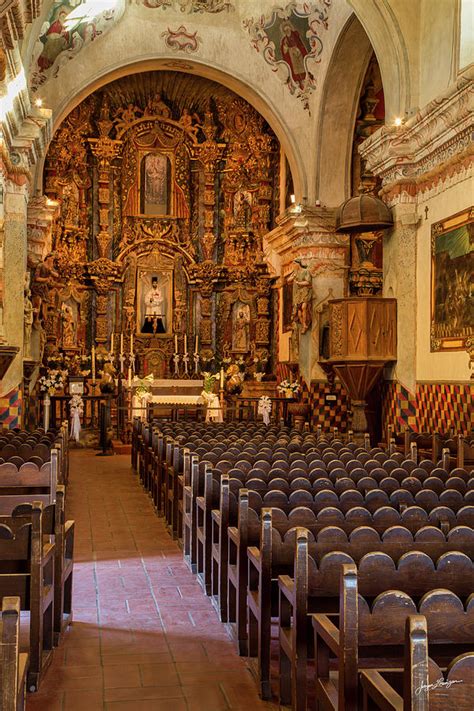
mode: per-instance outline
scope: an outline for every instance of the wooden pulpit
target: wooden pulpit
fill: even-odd
[[[330,345],[330,354],[327,362],[339,377],[350,397],[353,415],[352,428],[356,437],[367,431],[367,420],[365,412],[367,396],[374,386],[382,373],[384,366],[397,358],[397,310],[396,299],[373,296],[366,297],[350,297],[329,301]]]

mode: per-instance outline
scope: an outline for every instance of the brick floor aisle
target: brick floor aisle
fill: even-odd
[[[72,451],[67,508],[69,517],[76,520],[74,587],[74,623],[55,652],[54,659],[37,694],[28,695],[26,711],[203,711],[275,709],[275,705],[262,703],[257,694],[255,682],[242,659],[236,653],[208,599],[183,561],[180,549],[171,539],[130,469],[130,458],[124,455],[106,458],[96,457],[94,452]]]

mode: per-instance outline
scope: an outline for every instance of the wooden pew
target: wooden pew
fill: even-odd
[[[291,574],[293,570],[295,546],[295,529],[291,529],[283,535],[271,523],[277,509],[263,509],[259,548],[252,546],[247,549],[248,565],[247,613],[248,617],[248,652],[250,657],[256,657],[258,662],[258,676],[262,698],[270,698],[270,660],[271,618],[278,615],[278,576]],[[413,536],[409,531],[400,527],[392,527],[381,535],[372,529],[360,527],[348,535],[341,529],[327,527],[319,532],[310,542],[310,553],[319,561],[324,554],[334,550],[344,552],[357,562],[366,554],[375,551],[382,551],[395,560],[410,550],[419,550],[435,560],[449,550],[464,550],[469,554],[473,551],[474,531],[467,528],[454,534],[450,542],[440,529],[426,527]]]
[[[406,621],[404,669],[401,673],[372,670],[362,671],[360,675],[363,697],[363,711],[445,711],[450,708],[459,711],[471,711],[473,707],[474,691],[474,652],[462,654],[451,661],[445,673],[428,655],[428,631],[426,618],[421,615],[410,615]]]
[[[371,607],[358,592],[357,567],[351,564],[342,566],[340,592],[339,615],[331,618],[323,614],[312,615],[315,640],[316,678],[316,699],[320,709],[343,709],[347,711],[359,711],[360,704],[359,672],[366,669],[403,669],[404,632],[407,616],[418,614],[426,616],[429,633],[429,652],[438,665],[445,666],[455,656],[472,651],[474,620],[474,606],[472,598],[465,607],[455,594],[443,589],[437,589],[425,594],[417,605],[409,595],[396,590],[389,590],[378,596]],[[336,665],[338,674],[329,673],[333,659]]]
[[[42,503],[32,505],[31,520],[25,523],[22,519],[11,519],[11,525],[0,524],[0,596],[19,595],[21,602],[21,609],[30,611],[30,636],[29,651],[30,661],[28,673],[28,690],[37,691],[42,675],[51,661],[54,642],[54,560],[55,548],[54,543],[43,543]]]
[[[16,505],[26,502],[40,501],[46,505],[55,501],[58,482],[58,466],[59,452],[55,448],[51,453],[51,461],[46,463],[39,469],[35,464],[27,463],[19,468],[10,463],[0,464],[0,514],[10,512]]]
[[[65,486],[57,486],[56,502],[43,507],[42,528],[45,540],[54,540],[54,644],[58,645],[62,634],[72,622],[72,598],[75,524],[74,520],[65,520]],[[25,503],[17,506],[10,514],[13,518],[22,520],[31,519],[33,508],[32,504]],[[0,523],[9,523],[8,517],[0,516]]]
[[[2,711],[24,711],[26,700],[26,678],[28,663],[28,654],[19,652],[20,618],[20,599],[16,597],[4,597],[2,602],[1,633],[1,657],[0,676],[1,696],[2,702],[1,707]]]
[[[458,551],[443,554],[437,561],[416,550],[405,553],[395,560],[383,552],[376,551],[366,554],[358,562],[346,553],[339,551],[327,553],[320,558],[320,562],[310,555],[311,535],[307,529],[297,528],[293,576],[279,576],[279,582],[280,704],[293,703],[293,708],[299,711],[306,708],[307,659],[312,657],[311,613],[337,611],[341,569],[343,564],[357,563],[359,592],[366,599],[372,599],[389,588],[400,590],[412,596],[419,597],[428,591],[440,587],[450,590],[465,601],[474,589],[474,564],[469,556]]]

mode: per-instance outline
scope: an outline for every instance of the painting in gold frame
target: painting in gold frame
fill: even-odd
[[[474,286],[473,282],[474,266],[474,207],[465,210],[432,225],[431,232],[431,352],[442,351],[464,350],[467,338],[474,334]]]
[[[146,336],[170,337],[172,333],[173,313],[173,270],[138,267],[137,272],[136,299],[137,321],[137,335]]]

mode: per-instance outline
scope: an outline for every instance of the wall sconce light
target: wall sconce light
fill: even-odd
[[[396,117],[394,120],[394,126],[399,127],[400,127],[403,125],[404,121],[404,119],[400,117]]]
[[[290,197],[290,201],[293,206],[296,202],[296,198],[294,194],[291,194]]]
[[[43,103],[42,99],[38,98],[35,101],[35,105],[37,108],[41,108]]]

